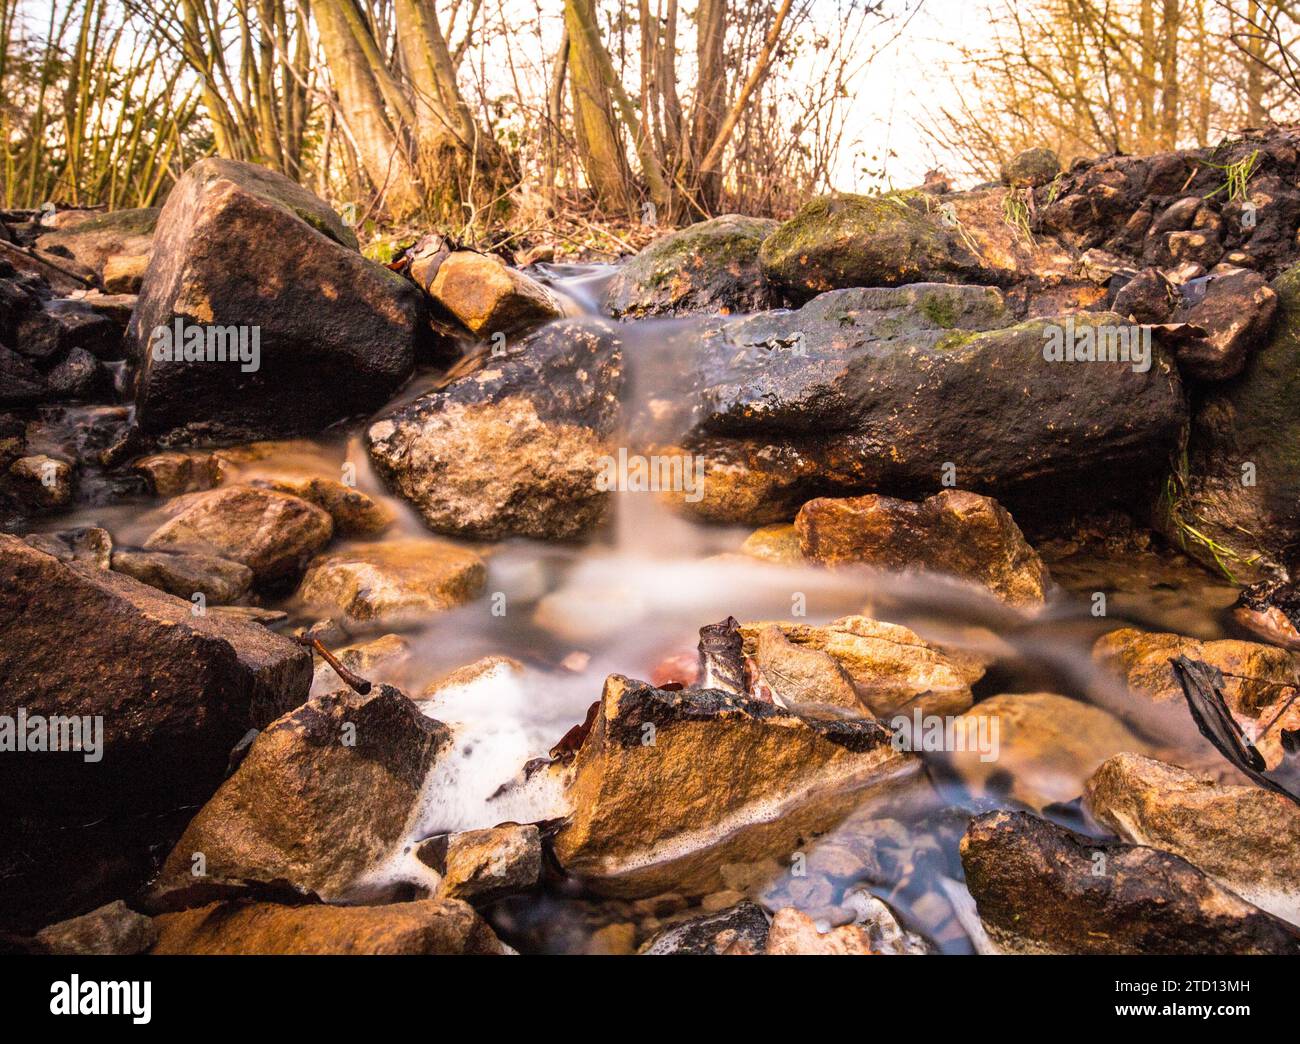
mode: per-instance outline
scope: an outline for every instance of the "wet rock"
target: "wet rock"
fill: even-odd
[[[192,600],[195,594],[202,594],[206,603],[221,605],[237,602],[251,590],[254,575],[251,569],[240,563],[208,554],[157,552],[125,550],[112,553],[112,569],[186,600]]]
[[[420,398],[370,426],[368,436],[371,459],[392,489],[410,501],[433,531],[490,540],[516,535],[548,539],[574,539],[587,533],[606,517],[609,493],[599,487],[608,470],[609,439],[619,418],[618,396],[622,383],[621,344],[607,323],[590,320],[557,322],[513,346],[504,357],[490,359],[486,368]]]
[[[426,775],[440,749],[451,741],[447,727],[425,716],[397,689],[380,685],[364,696],[345,689],[314,698],[268,725],[256,739],[236,771],[195,816],[165,862],[155,894],[161,904],[169,893],[212,882],[283,882],[326,899],[343,898],[360,877],[391,852],[401,840]]]
[[[332,654],[349,670],[374,684],[398,685],[398,676],[410,657],[410,645],[404,638],[394,633],[367,642],[330,650]],[[337,690],[342,683],[338,674],[323,660],[316,665],[312,685],[313,694],[323,694]]]
[[[333,534],[333,523],[327,512],[299,498],[279,492],[246,485],[232,485],[209,491],[187,494],[173,500],[163,509],[171,517],[144,541],[146,550],[196,551],[239,562],[251,569],[258,584],[273,584],[296,578],[311,558],[327,544]]]
[[[521,662],[511,657],[499,655],[490,655],[456,669],[428,685],[422,695],[422,699],[435,699],[449,690],[473,686],[481,682],[514,676],[522,678],[525,668]]]
[[[66,563],[83,563],[92,568],[99,569],[110,569],[113,546],[111,535],[104,529],[97,527],[82,528],[26,535],[24,539],[29,545]]]
[[[143,279],[149,265],[149,256],[141,254],[114,254],[105,259],[102,270],[102,283],[104,292],[109,295],[126,294],[138,294],[142,286]]]
[[[106,264],[111,258],[137,258],[147,260],[152,250],[154,234],[160,212],[158,208],[138,208],[106,212],[44,234],[36,240],[37,247],[44,252],[71,258],[103,279],[107,279]]]
[[[1280,305],[1272,336],[1248,358],[1239,378],[1208,390],[1194,416],[1188,448],[1186,472],[1173,477],[1168,495],[1159,504],[1158,519],[1164,532],[1184,551],[1213,568],[1226,571],[1240,583],[1280,574],[1292,566],[1294,535],[1300,528],[1300,468],[1293,448],[1300,433],[1300,316],[1300,268],[1296,266],[1271,283]]]
[[[42,401],[50,394],[43,375],[25,358],[0,343],[0,406],[28,406]]]
[[[978,259],[926,204],[930,198],[923,194],[870,197],[845,193],[812,200],[763,240],[759,253],[763,273],[772,285],[799,301],[826,291],[846,287],[892,287],[910,283],[955,281],[980,277]]]
[[[1056,154],[1051,149],[1040,147],[1025,149],[1010,159],[1001,172],[1001,179],[1004,184],[1014,188],[1030,187],[1035,188],[1047,185],[1060,173],[1060,164]]]
[[[1025,813],[995,812],[975,817],[960,845],[967,884],[991,941],[1004,951],[1023,953],[1146,954],[1260,954],[1300,952],[1300,932],[1227,891],[1179,856],[1149,848],[1093,840]]]
[[[1300,675],[1300,655],[1274,646],[1236,640],[1202,641],[1171,633],[1149,633],[1125,627],[1102,636],[1093,646],[1092,659],[1112,677],[1122,682],[1133,701],[1115,708],[1138,726],[1157,735],[1168,730],[1171,722],[1182,722],[1186,730],[1190,724],[1185,698],[1170,661],[1180,655],[1210,664],[1224,673],[1224,701],[1247,739],[1256,744],[1270,770],[1283,761],[1282,730],[1300,730],[1300,707],[1293,705],[1279,717],[1292,693],[1291,687]]]
[[[1091,815],[1125,841],[1171,852],[1187,860],[1247,901],[1294,923],[1300,918],[1300,808],[1279,794],[1254,786],[1225,785],[1174,766],[1130,753],[1107,760],[1088,781],[1085,797]]]
[[[798,533],[793,524],[782,523],[765,526],[756,530],[747,537],[740,549],[742,553],[761,560],[790,565],[801,564],[805,561],[799,543]]]
[[[219,484],[219,469],[217,460],[212,454],[171,451],[142,457],[133,464],[133,470],[145,477],[154,493],[159,496],[170,497],[186,493],[208,490]]]
[[[1213,381],[1228,380],[1242,372],[1249,355],[1269,333],[1277,311],[1277,296],[1260,274],[1246,269],[1228,269],[1181,286],[1181,298],[1173,313],[1173,321],[1186,323],[1207,331],[1206,336],[1193,338],[1179,344],[1176,355],[1181,371],[1202,380]]]
[[[869,955],[876,953],[868,929],[858,924],[841,925],[824,932],[820,931],[814,919],[807,914],[792,907],[787,907],[774,913],[764,952],[769,955]]]
[[[758,261],[759,249],[764,239],[778,226],[775,221],[726,214],[662,236],[622,265],[606,290],[602,308],[614,318],[641,318],[646,316],[703,313],[747,313],[772,306]]]
[[[491,338],[494,334],[513,335],[521,334],[565,314],[561,302],[550,290],[523,273],[508,266],[497,256],[467,251],[457,251],[449,254],[438,266],[428,290],[433,298],[471,332],[483,338]]]
[[[1111,310],[1120,315],[1128,317],[1139,323],[1161,324],[1169,321],[1178,300],[1176,288],[1158,268],[1151,267],[1140,271],[1123,285],[1115,295]]]
[[[320,430],[337,419],[378,409],[412,372],[417,348],[426,327],[423,296],[406,279],[360,256],[354,235],[324,202],[286,178],[261,167],[211,157],[192,166],[172,190],[158,220],[154,251],[128,334],[138,366],[137,419],[143,432],[175,441],[222,438],[241,439]],[[180,357],[170,353],[178,327],[183,331]],[[205,338],[202,358],[193,343],[195,329]],[[244,354],[232,360],[233,344],[242,336]],[[252,360],[253,331],[257,332],[257,358]]]
[[[664,929],[647,941],[639,951],[643,955],[754,955],[761,954],[767,941],[769,929],[768,919],[759,906],[745,900],[726,910],[703,917],[693,918]]]
[[[531,889],[540,879],[542,860],[540,833],[535,825],[508,824],[486,829],[459,832],[432,838],[422,843],[417,850],[417,858],[442,876],[437,891],[437,895],[479,903],[489,903],[506,895]]]
[[[388,505],[361,491],[340,481],[316,477],[305,479],[280,479],[269,482],[271,487],[298,497],[316,505],[329,513],[334,522],[335,533],[344,537],[372,537],[380,535],[396,521],[396,513]]]
[[[1007,604],[1018,607],[1041,607],[1051,586],[1050,574],[1006,510],[993,499],[960,490],[946,490],[918,503],[874,495],[843,499],[815,499],[802,506],[795,522],[802,552],[807,559],[829,565],[861,564],[887,570],[947,575],[985,587]]]
[[[862,704],[848,675],[835,659],[825,652],[789,642],[776,624],[760,628],[754,643],[753,662],[759,673],[759,680],[773,692],[780,703],[787,707],[809,704],[828,704],[860,713],[869,713],[868,709]]]
[[[16,350],[43,367],[53,366],[75,349],[81,349],[99,359],[111,360],[123,358],[121,332],[111,320],[78,301],[61,299],[44,302],[40,308],[29,313],[17,323],[13,337]]]
[[[972,704],[971,686],[984,675],[984,664],[974,656],[940,649],[905,627],[860,616],[848,616],[822,626],[787,623],[776,624],[789,643],[828,654],[845,670],[859,697],[875,716],[885,718],[919,708],[926,714],[959,714]],[[741,626],[747,655],[755,655],[758,637],[770,624],[750,623]]]
[[[310,563],[298,595],[310,607],[327,610],[357,622],[383,621],[390,622],[453,608],[475,598],[486,582],[486,568],[481,558],[472,551],[443,541],[413,539],[360,545],[347,550],[329,552]]]
[[[94,355],[82,348],[73,348],[66,358],[52,369],[47,376],[47,384],[51,398],[59,400],[74,400],[93,401],[113,398],[113,377]]]
[[[76,472],[71,464],[44,454],[37,454],[20,458],[11,464],[8,470],[9,483],[15,495],[38,511],[56,510],[69,506],[74,499],[76,487]]]
[[[36,934],[36,941],[46,953],[68,956],[132,955],[145,952],[154,945],[158,937],[158,931],[149,917],[132,910],[120,899],[83,915],[48,926]]]
[[[945,759],[975,795],[1001,797],[1009,779],[1009,796],[1033,808],[1072,801],[1083,793],[1085,782],[1106,759],[1123,752],[1145,753],[1149,748],[1112,715],[1099,708],[1049,692],[1002,694],[979,702],[956,721],[956,733],[964,749],[946,751]],[[914,747],[922,750],[920,737],[912,736]]]
[[[666,692],[616,675],[608,678],[593,729],[578,751],[568,795],[571,815],[554,839],[554,851],[563,868],[600,894],[646,896],[670,890],[701,895],[721,888],[719,866],[789,851],[799,837],[825,829],[839,819],[868,792],[910,775],[917,762],[891,748],[889,731],[871,720],[803,719],[768,703],[708,690]]]
[[[815,497],[877,492],[909,497],[934,491],[952,472],[962,489],[1026,499],[1036,507],[1068,501],[1077,482],[1103,473],[1112,500],[1149,492],[1187,414],[1175,366],[1156,340],[1146,370],[1140,361],[1064,362],[1045,359],[1045,351],[1068,335],[1081,342],[1126,326],[1112,313],[1032,320],[1001,329],[988,329],[1007,322],[1000,295],[986,288],[908,286],[892,290],[846,290],[820,296],[801,309],[707,324],[679,365],[691,376],[691,410],[674,418],[686,431],[678,447],[704,460],[703,498],[682,507],[709,520],[758,524],[790,520],[803,502]]]
[[[459,954],[492,955],[507,952],[488,926],[466,903],[448,899],[433,899],[371,907],[315,905],[287,906],[265,903],[224,902],[154,918],[160,934],[152,954],[296,954],[445,955]]]

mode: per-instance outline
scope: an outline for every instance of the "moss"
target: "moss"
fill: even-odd
[[[957,325],[959,313],[957,303],[951,296],[938,292],[931,292],[924,295],[919,302],[919,306],[923,314],[938,327],[945,329],[951,329]]]
[[[130,235],[149,235],[155,230],[160,208],[134,208],[107,212],[79,223],[70,228],[59,230],[59,234],[68,236],[105,231],[119,232]]]

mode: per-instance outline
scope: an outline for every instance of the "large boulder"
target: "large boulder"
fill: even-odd
[[[1087,783],[1085,799],[1091,815],[1125,841],[1178,854],[1248,901],[1293,923],[1300,921],[1300,807],[1281,795],[1257,786],[1224,785],[1181,768],[1134,754],[1122,754],[1105,761]]]
[[[975,817],[961,842],[961,855],[966,881],[990,940],[1003,951],[1022,953],[1138,954],[1300,954],[1300,931],[1244,901],[1178,856],[1154,849],[1091,839],[1028,814],[999,811]]]
[[[412,372],[417,346],[427,325],[424,300],[415,285],[358,253],[354,235],[324,202],[281,175],[257,166],[211,157],[192,166],[174,187],[158,220],[153,253],[129,331],[137,366],[137,420],[146,433],[175,440],[223,437],[235,439],[320,430],[336,420],[377,409]],[[243,352],[232,359],[237,339]]]
[[[865,796],[914,774],[919,762],[893,748],[890,731],[875,721],[800,717],[773,704],[714,690],[665,691],[615,675],[607,680],[596,720],[577,753],[568,794],[571,814],[553,840],[555,854],[564,869],[601,894],[645,897],[669,890],[698,895],[721,888],[720,865],[790,853],[802,837],[831,828]]]
[[[1049,358],[1051,347],[1069,337],[1092,344],[1122,332],[1141,339],[1141,334],[1113,313],[1025,321],[1011,327],[998,291],[979,287],[916,285],[893,289],[845,290],[824,294],[796,311],[780,311],[706,325],[679,362],[692,394],[669,400],[683,405],[660,419],[666,442],[678,438],[681,450],[703,458],[703,497],[683,507],[712,521],[760,523],[789,521],[802,503],[815,497],[880,492],[903,497],[931,493],[949,481],[974,492],[1027,499],[1037,506],[1066,500],[1104,472],[1108,494],[1119,500],[1153,484],[1187,417],[1178,371],[1157,340],[1146,361],[1066,362]],[[1095,507],[1095,486],[1086,486]]]
[[[1300,528],[1300,346],[1300,269],[1297,265],[1271,283],[1280,304],[1273,334],[1246,362],[1240,377],[1209,389],[1194,415],[1184,470],[1172,476],[1157,515],[1163,529],[1185,552],[1243,582],[1285,572],[1296,564],[1295,546]]]
[[[345,689],[314,698],[270,724],[255,740],[235,772],[195,816],[165,862],[155,893],[159,906],[191,905],[190,896],[206,897],[222,886],[279,883],[329,899],[346,897],[349,889],[401,842],[422,785],[437,753],[451,741],[447,727],[425,716],[398,690],[381,684],[364,696]]]
[[[252,728],[259,728],[305,700],[311,678],[311,657],[303,648],[257,624],[192,612],[195,606],[119,573],[87,565],[66,564],[14,538],[0,534],[0,715],[51,741],[56,733],[65,749],[80,730],[84,750],[59,753],[14,751],[16,735],[7,735],[0,761],[0,814],[7,823],[0,849],[0,872],[10,884],[0,904],[0,922],[36,928],[56,918],[76,914],[140,886],[153,869],[149,850],[181,826],[175,811],[204,801],[223,780],[232,747]]]
[[[399,408],[370,426],[368,436],[371,459],[392,489],[410,501],[434,531],[480,539],[498,539],[512,535],[569,540],[586,534],[605,518],[609,497],[600,480],[607,474],[608,441],[617,426],[622,375],[622,346],[608,322],[572,319],[554,324],[511,346],[504,356],[490,358],[485,368]]]
[[[945,490],[918,503],[874,495],[841,499],[815,499],[802,506],[794,523],[805,559],[832,566],[861,565],[892,571],[950,576],[985,588],[1007,604],[1023,608],[1041,607],[1052,584],[1048,569],[1026,540],[1009,513],[996,500],[965,491]]]
[[[151,952],[155,954],[260,955],[495,955],[507,952],[486,923],[465,903],[451,899],[432,899],[378,906],[278,905],[267,903],[223,902],[153,918],[159,937]]]
[[[771,307],[772,301],[758,262],[759,247],[778,225],[775,221],[726,214],[662,236],[624,263],[606,288],[601,307],[614,318],[641,318],[646,316],[703,313],[748,313]]]
[[[767,280],[795,300],[805,300],[824,291],[848,287],[891,287],[909,283],[954,281],[981,277],[980,261],[954,229],[943,222],[931,198],[922,193],[867,196],[846,193],[816,198],[764,239],[758,257]]]

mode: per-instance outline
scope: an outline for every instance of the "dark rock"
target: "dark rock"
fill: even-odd
[[[204,437],[262,437],[319,430],[334,421],[378,408],[413,370],[417,344],[427,326],[424,298],[410,282],[359,255],[353,234],[321,200],[282,176],[256,166],[211,157],[193,166],[174,187],[159,218],[152,259],[128,334],[139,370],[137,390],[138,421],[144,432],[174,440]],[[215,358],[167,358],[176,328],[201,331]],[[220,361],[218,351],[242,331],[245,342],[243,359]],[[258,338],[258,357],[250,360],[254,330]]]
[[[14,336],[14,348],[42,366],[49,366],[64,358],[72,349],[80,348],[100,359],[119,359],[123,357],[122,337],[119,329],[109,318],[75,301],[59,300],[45,303],[41,309],[30,313],[18,322]]]
[[[77,347],[72,349],[64,359],[49,372],[47,379],[50,397],[57,400],[101,400],[113,397],[113,377],[97,358],[84,348]]]
[[[1111,309],[1115,313],[1132,318],[1135,322],[1159,324],[1169,321],[1175,307],[1177,296],[1175,288],[1158,268],[1148,268],[1141,271],[1123,285],[1115,295]]]
[[[624,263],[607,287],[603,302],[604,311],[616,318],[639,318],[651,315],[675,315],[697,313],[747,313],[770,307],[773,303],[758,262],[759,249],[764,239],[778,226],[775,221],[726,214],[665,235]]]
[[[1008,161],[1001,173],[1001,181],[1012,188],[1037,187],[1048,185],[1060,173],[1060,165],[1058,157],[1051,149],[1039,147],[1024,150]]]
[[[1216,883],[1181,857],[1149,848],[1091,839],[1025,813],[999,811],[975,817],[960,845],[967,886],[975,900],[981,920],[995,945],[1013,952],[1106,954],[1300,954],[1300,930],[1253,906]]]
[[[160,212],[158,208],[137,208],[114,211],[92,216],[41,235],[36,242],[38,248],[49,253],[70,257],[102,278],[106,261],[113,256],[147,256],[152,248],[153,238]]]
[[[0,343],[0,407],[32,405],[44,400],[49,392],[44,378],[36,368],[25,358]]]
[[[1220,269],[1205,277],[1182,285],[1178,302],[1171,319],[1206,331],[1205,335],[1183,341],[1176,349],[1177,361],[1183,373],[1202,380],[1219,381],[1237,376],[1245,366],[1248,356],[1268,335],[1277,312],[1277,295],[1260,274],[1246,269]]]
[[[645,943],[639,952],[643,955],[753,955],[763,953],[769,930],[769,922],[761,908],[754,903],[747,901],[717,913],[684,921],[662,930]]]
[[[124,902],[118,900],[80,916],[48,926],[36,934],[36,941],[46,953],[67,956],[132,955],[142,953],[153,947],[159,933],[149,917],[130,909]]]

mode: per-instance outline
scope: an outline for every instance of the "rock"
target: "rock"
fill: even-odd
[[[621,922],[607,925],[594,931],[581,950],[583,955],[601,956],[632,955],[636,949],[637,926],[629,922]]]
[[[469,251],[454,251],[442,260],[427,288],[432,297],[473,334],[489,339],[495,334],[518,335],[563,315],[564,309],[560,301],[550,290],[521,272],[509,267],[497,256]]]
[[[75,493],[75,472],[72,465],[44,454],[21,457],[9,466],[8,474],[11,484],[15,487],[20,497],[39,510],[48,511],[67,507],[72,503]]]
[[[88,913],[44,928],[36,936],[36,940],[46,953],[65,956],[133,955],[145,952],[153,946],[159,934],[150,918],[131,909],[120,899]]]
[[[790,851],[797,839],[830,827],[867,794],[913,773],[916,761],[892,749],[888,730],[871,720],[802,719],[771,704],[712,690],[664,691],[615,675],[607,680],[596,721],[577,753],[568,794],[571,814],[552,842],[562,868],[599,894],[646,896],[670,890],[701,895],[720,888],[719,866]]]
[[[1248,741],[1256,743],[1270,770],[1283,762],[1282,730],[1300,730],[1300,708],[1294,705],[1278,718],[1291,694],[1290,687],[1300,674],[1300,655],[1274,646],[1229,639],[1205,642],[1175,634],[1145,632],[1125,627],[1102,636],[1093,646],[1092,659],[1110,676],[1122,682],[1132,699],[1115,709],[1144,730],[1156,735],[1169,731],[1172,724],[1181,723],[1185,731],[1192,731],[1185,698],[1170,661],[1180,655],[1210,664],[1224,673],[1224,701]],[[1264,729],[1276,719],[1272,728]]]
[[[436,895],[485,904],[510,894],[528,890],[537,884],[541,875],[542,855],[540,835],[536,825],[508,824],[491,828],[460,832],[432,838],[422,843],[417,850],[417,858],[442,876]]]
[[[435,699],[447,691],[464,687],[469,687],[481,682],[513,676],[522,678],[525,668],[521,662],[511,657],[499,655],[491,655],[455,669],[443,677],[429,684],[422,694],[422,699],[428,700]]]
[[[138,366],[137,419],[143,432],[172,441],[227,438],[235,440],[316,431],[337,420],[378,409],[410,374],[427,325],[423,297],[406,279],[360,256],[354,235],[324,202],[283,176],[258,166],[210,157],[193,165],[172,189],[158,221],[152,258],[128,332]],[[204,336],[205,353],[199,358],[191,342],[196,329]],[[168,357],[179,328],[185,357]],[[242,354],[233,359],[235,339],[242,338]]]
[[[172,451],[147,456],[136,461],[132,467],[135,472],[144,476],[155,494],[159,496],[170,497],[186,493],[208,490],[219,484],[219,465],[213,454],[199,453],[187,453]]]
[[[27,359],[0,343],[0,406],[5,407],[32,405],[45,399],[49,393],[44,377]]]
[[[254,575],[251,569],[240,563],[207,554],[154,552],[125,550],[112,553],[112,569],[186,600],[191,600],[195,594],[202,594],[206,603],[221,605],[236,602],[250,591]]]
[[[1088,781],[1084,800],[1092,816],[1127,842],[1168,851],[1182,857],[1249,902],[1295,924],[1300,918],[1300,808],[1283,796],[1256,786],[1223,785],[1170,764],[1126,753],[1107,760]]]
[[[1002,694],[979,702],[957,720],[957,735],[966,737],[965,749],[947,752],[944,757],[974,795],[1003,797],[999,790],[1010,779],[1010,796],[1034,809],[1071,801],[1082,794],[1085,782],[1106,759],[1123,752],[1147,752],[1147,745],[1131,733],[1120,721],[1102,709],[1049,692]],[[913,743],[918,750],[921,744],[914,735]]]
[[[820,933],[813,918],[794,908],[788,907],[775,912],[764,950],[767,955],[869,955],[875,953],[869,931],[863,926],[856,924],[843,925]]]
[[[917,286],[892,289],[844,290],[822,295],[796,311],[769,312],[743,319],[707,321],[674,363],[689,378],[691,395],[677,395],[662,441],[703,461],[703,497],[681,507],[712,522],[788,522],[807,499],[872,492],[911,497],[931,493],[953,474],[963,489],[1029,503],[1038,511],[1079,498],[1070,488],[1087,486],[1095,510],[1098,487],[1120,503],[1149,494],[1187,416],[1176,368],[1157,340],[1148,361],[1072,363],[1044,358],[1053,344],[1108,337],[1128,327],[1112,313],[1030,320],[1008,328],[1001,296],[989,288]]]
[[[848,616],[822,626],[782,623],[777,625],[787,640],[795,645],[829,654],[846,672],[860,699],[876,717],[886,718],[918,708],[928,714],[958,714],[970,707],[972,700],[970,687],[984,675],[984,664],[976,658],[966,654],[941,650],[905,627],[860,616]],[[756,654],[758,637],[770,624],[750,623],[741,626],[747,655]]]
[[[149,536],[144,545],[147,550],[191,550],[239,562],[251,569],[259,586],[295,579],[311,558],[330,541],[334,523],[325,511],[297,497],[240,483],[209,491],[187,494],[170,501],[163,510],[171,517]]]
[[[475,552],[440,540],[408,539],[381,543],[356,545],[353,549],[329,552],[311,562],[298,593],[305,604],[360,622],[380,621],[393,622],[454,608],[476,597],[486,582],[486,566]]]
[[[1180,289],[1182,296],[1173,313],[1173,321],[1186,323],[1207,331],[1206,336],[1189,339],[1178,346],[1176,355],[1180,369],[1186,374],[1205,381],[1225,381],[1240,374],[1250,354],[1269,333],[1277,311],[1277,295],[1258,273],[1244,269],[1228,269],[1183,285]]]
[[[123,353],[121,332],[111,320],[76,300],[57,299],[43,302],[40,308],[29,313],[17,323],[14,335],[14,348],[43,367],[53,366],[75,349],[82,349],[97,358],[108,360],[122,359]]]
[[[316,505],[329,513],[334,522],[335,533],[344,537],[371,537],[380,535],[396,521],[396,512],[386,504],[355,488],[336,480],[317,477],[303,479],[278,479],[267,483],[273,488],[298,497]]]
[[[785,565],[797,565],[805,562],[799,543],[798,532],[793,524],[782,523],[761,527],[749,535],[740,548],[741,553],[762,560]]]
[[[767,941],[769,929],[768,919],[760,907],[751,902],[743,901],[730,908],[708,916],[693,918],[664,929],[647,941],[639,951],[643,955],[754,955],[761,954]]]
[[[778,227],[775,221],[732,215],[723,215],[662,236],[622,265],[606,289],[602,305],[604,312],[616,318],[641,318],[653,315],[748,313],[770,307],[772,303],[758,262],[759,248],[766,237]]]
[[[304,700],[310,678],[310,657],[302,648],[260,626],[192,613],[193,606],[115,572],[64,563],[11,537],[0,537],[0,714],[15,721],[22,712],[29,723],[60,717],[60,744],[75,747],[67,753],[6,753],[0,760],[0,815],[7,825],[0,843],[0,873],[12,886],[0,896],[0,922],[37,928],[58,918],[74,915],[140,887],[154,871],[148,847],[159,842],[158,833],[179,830],[175,809],[204,802],[224,777],[231,748],[252,728],[259,728]]]
[[[1060,173],[1060,164],[1056,154],[1050,148],[1036,147],[1021,151],[1009,160],[1001,172],[1002,183],[1013,188],[1035,188],[1047,185]]]
[[[829,704],[862,714],[870,711],[860,701],[851,680],[836,660],[826,652],[789,642],[777,625],[768,625],[758,631],[752,660],[758,669],[761,681],[768,686],[783,705],[792,708],[807,704],[819,705]]]
[[[1125,283],[1115,295],[1111,310],[1136,322],[1156,324],[1169,322],[1178,300],[1176,288],[1159,269],[1152,267],[1140,271]]]
[[[805,300],[824,291],[848,287],[892,287],[904,284],[980,278],[978,259],[927,205],[931,198],[922,193],[866,196],[845,193],[813,199],[763,240],[758,256],[764,276],[775,287],[797,300]]]
[[[101,400],[113,397],[113,377],[94,355],[82,348],[73,348],[66,357],[49,372],[46,379],[50,397],[57,400]]]
[[[44,533],[30,534],[24,537],[25,542],[44,553],[52,556],[65,563],[83,563],[92,568],[105,570],[111,568],[111,558],[113,551],[112,538],[106,530],[98,527],[83,527],[83,528]]]
[[[407,640],[396,634],[388,634],[371,641],[330,650],[345,667],[374,684],[397,685],[402,668],[410,658],[410,646]],[[336,672],[323,660],[316,665],[312,685],[312,693],[321,695],[338,690],[342,683]]]
[[[1300,528],[1300,465],[1291,449],[1300,435],[1300,414],[1296,408],[1300,386],[1300,271],[1298,265],[1277,278],[1270,286],[1278,297],[1279,310],[1271,337],[1249,357],[1238,379],[1208,389],[1195,413],[1188,445],[1186,470],[1174,475],[1156,516],[1163,532],[1189,555],[1243,583],[1281,574],[1292,566],[1294,535]]]
[[[829,565],[861,564],[892,571],[942,574],[985,587],[1008,605],[1024,608],[1041,607],[1051,586],[1050,574],[1033,548],[1029,546],[1008,512],[992,498],[958,490],[945,490],[917,504],[877,495],[843,499],[815,499],[802,506],[795,522],[802,553],[807,559]]]
[[[990,940],[1004,951],[1022,953],[1139,954],[1259,954],[1300,952],[1300,931],[1253,906],[1217,884],[1179,856],[1153,849],[1093,840],[1025,813],[998,811],[975,817],[961,843],[961,857],[968,886]]]
[[[149,263],[149,256],[138,254],[114,254],[105,259],[102,270],[102,282],[104,292],[109,295],[124,294],[139,294]]]
[[[391,488],[412,503],[433,531],[495,541],[510,535],[567,540],[585,535],[605,518],[609,494],[598,486],[608,470],[607,441],[617,427],[622,373],[621,345],[608,324],[591,319],[556,322],[516,345],[501,359],[490,359],[487,368],[418,399],[371,425],[368,434],[370,457]]]
[[[448,899],[432,899],[378,906],[278,905],[267,903],[222,902],[154,918],[160,935],[152,954],[235,954],[336,955],[340,954],[403,955],[501,954],[507,952],[486,923],[465,903]]]
[[[147,260],[152,250],[154,235],[160,212],[158,208],[138,208],[113,211],[89,217],[40,236],[36,242],[37,248],[48,253],[69,257],[95,273],[104,282],[107,278],[107,262],[112,258],[131,258]]]
[[[314,698],[265,727],[236,770],[196,815],[166,860],[154,893],[160,906],[168,903],[167,894],[224,882],[281,882],[328,900],[347,897],[350,888],[404,839],[406,828],[423,783],[439,751],[451,741],[447,727],[425,716],[398,690],[381,684],[364,696],[345,689]]]

